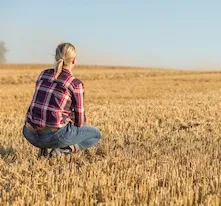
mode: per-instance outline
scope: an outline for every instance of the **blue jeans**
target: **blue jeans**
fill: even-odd
[[[85,126],[79,127],[75,126],[70,123],[65,126],[65,127],[61,128],[55,132],[48,131],[44,132],[34,132],[30,130],[25,126],[23,128],[23,134],[26,139],[33,145],[39,148],[58,148],[65,147],[71,145],[76,145],[81,149],[86,149],[98,143],[98,142],[101,138],[101,134],[99,130],[97,128],[89,126]]]

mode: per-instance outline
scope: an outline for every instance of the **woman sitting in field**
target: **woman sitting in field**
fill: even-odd
[[[26,120],[23,130],[24,137],[33,145],[40,148],[40,155],[46,156],[48,152],[47,148],[52,148],[50,155],[53,156],[59,155],[63,153],[67,154],[76,152],[90,147],[96,144],[101,139],[101,133],[97,128],[86,126],[86,119],[84,111],[84,86],[82,82],[73,76],[72,71],[76,62],[76,54],[75,47],[69,43],[61,43],[56,49],[56,54],[55,58],[57,63],[55,69],[48,69],[43,71],[38,78],[34,95],[27,113]]]

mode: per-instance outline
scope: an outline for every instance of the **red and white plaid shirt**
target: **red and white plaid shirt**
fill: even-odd
[[[40,75],[37,81],[34,95],[27,113],[27,120],[32,126],[36,128],[41,127],[53,127],[60,128],[64,126],[71,121],[78,127],[85,125],[86,121],[84,110],[84,86],[82,82],[71,74],[71,72],[63,68],[61,73],[56,80],[54,77],[54,69],[44,70]]]

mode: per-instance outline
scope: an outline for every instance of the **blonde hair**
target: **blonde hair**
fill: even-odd
[[[58,45],[56,49],[56,53],[55,58],[56,62],[54,78],[57,79],[57,78],[60,74],[62,71],[62,67],[64,66],[68,66],[76,57],[76,50],[74,46],[72,44],[68,43],[62,43]]]

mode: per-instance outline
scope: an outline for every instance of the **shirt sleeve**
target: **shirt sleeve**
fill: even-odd
[[[84,109],[84,87],[83,83],[81,83],[76,86],[75,85],[74,94],[73,106],[74,110],[74,125],[80,127],[86,124],[86,119]]]

